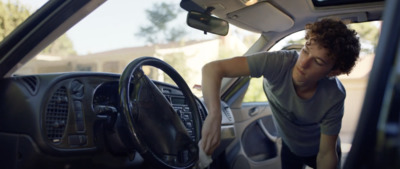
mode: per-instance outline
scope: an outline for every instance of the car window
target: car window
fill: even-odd
[[[340,75],[338,77],[346,89],[345,110],[342,125],[341,138],[347,141],[351,141],[358,121],[364,99],[370,72],[371,71],[379,36],[381,22],[375,21],[376,22],[371,22],[352,24],[348,26],[357,31],[361,44],[361,48],[360,57],[351,73],[348,75]],[[249,88],[246,93],[244,98],[244,102],[264,102],[267,100],[263,91],[262,84],[262,78],[252,78],[249,85]],[[299,31],[284,38],[274,46],[271,49],[271,51],[281,50],[283,48],[291,48],[289,49],[300,51],[302,45],[294,45],[297,44],[304,44],[304,31]],[[342,145],[342,149],[350,149],[346,145]]]
[[[196,96],[201,97],[201,69],[204,64],[213,60],[243,55],[247,50],[258,38],[259,34],[247,31],[231,25],[228,36],[218,36],[191,28],[186,25],[187,12],[179,7],[179,1],[163,1],[149,0],[147,4],[140,1],[124,0],[107,1],[72,28],[65,34],[56,40],[57,44],[53,44],[49,50],[38,54],[14,74],[30,74],[60,72],[83,71],[121,73],[129,62],[141,56],[149,56],[156,57],[166,62],[176,69],[183,77]],[[173,82],[161,71],[154,68],[144,67],[143,71],[152,79],[165,82]]]
[[[360,57],[355,67],[352,72],[348,75],[342,75],[338,77],[342,82],[346,88],[348,93],[347,100],[352,100],[353,95],[359,97],[362,103],[362,98],[366,89],[366,85],[372,65],[372,61],[373,61],[378,40],[380,31],[380,22],[377,21],[373,22],[359,23],[353,24],[349,24],[349,27],[357,31],[360,39],[361,45],[361,50]],[[304,37],[306,32],[303,30],[298,32],[291,34],[281,40],[268,51],[275,51],[284,49],[289,50],[295,50],[299,52],[301,48],[305,41]],[[261,102],[268,101],[264,93],[259,91],[263,91],[262,82],[262,78],[252,78],[250,81],[249,88],[246,93],[244,98],[244,102]],[[356,104],[360,106],[359,108],[353,110],[357,111],[361,108],[361,104]]]
[[[46,2],[45,0],[19,0],[21,1],[13,0],[0,0],[0,33],[0,41],[1,43],[6,36],[7,36],[15,29],[27,18]]]

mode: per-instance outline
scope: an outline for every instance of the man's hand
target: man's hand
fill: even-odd
[[[204,101],[208,111],[208,115],[203,125],[202,132],[201,147],[207,155],[211,155],[218,146],[219,146],[221,137],[221,122],[222,116],[220,106],[220,94],[221,82],[223,77],[233,77],[246,76],[250,75],[250,71],[247,62],[246,57],[237,57],[228,59],[215,61],[206,64],[202,67],[202,90]]]
[[[203,124],[202,132],[201,147],[207,155],[212,155],[215,149],[219,146],[221,137],[221,117],[222,119],[221,113],[210,113],[207,117]]]
[[[329,135],[321,134],[320,145],[319,151],[317,157],[317,168],[320,169],[336,169],[339,164],[338,163],[339,160],[338,159],[336,148],[337,141],[338,135]]]

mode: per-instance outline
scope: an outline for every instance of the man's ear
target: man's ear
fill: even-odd
[[[330,77],[334,77],[339,75],[343,73],[338,69],[334,69],[336,70],[331,70],[327,76]]]

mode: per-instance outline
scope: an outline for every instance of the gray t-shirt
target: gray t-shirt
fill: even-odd
[[[344,87],[337,78],[324,78],[319,81],[317,89],[313,97],[309,99],[303,99],[298,96],[294,88],[292,80],[292,69],[299,55],[296,51],[279,51],[275,52],[263,52],[250,55],[247,59],[252,77],[264,76],[264,90],[266,94],[272,110],[275,123],[279,133],[283,140],[294,154],[301,156],[310,156],[318,154],[319,146],[320,134],[335,135],[339,134],[341,127],[341,122],[344,110],[344,100],[346,95]]]

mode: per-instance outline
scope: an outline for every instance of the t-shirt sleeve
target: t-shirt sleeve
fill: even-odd
[[[342,119],[344,112],[344,101],[345,100],[341,101],[332,107],[328,112],[323,119],[321,123],[321,132],[322,134],[331,135],[335,135],[339,134],[341,127],[342,123]]]
[[[269,80],[273,80],[277,77],[292,64],[296,57],[298,56],[296,51],[289,51],[281,50],[283,51],[268,52],[264,52],[256,53],[247,57],[248,65],[250,69],[250,73],[251,77],[259,77],[263,76]]]

